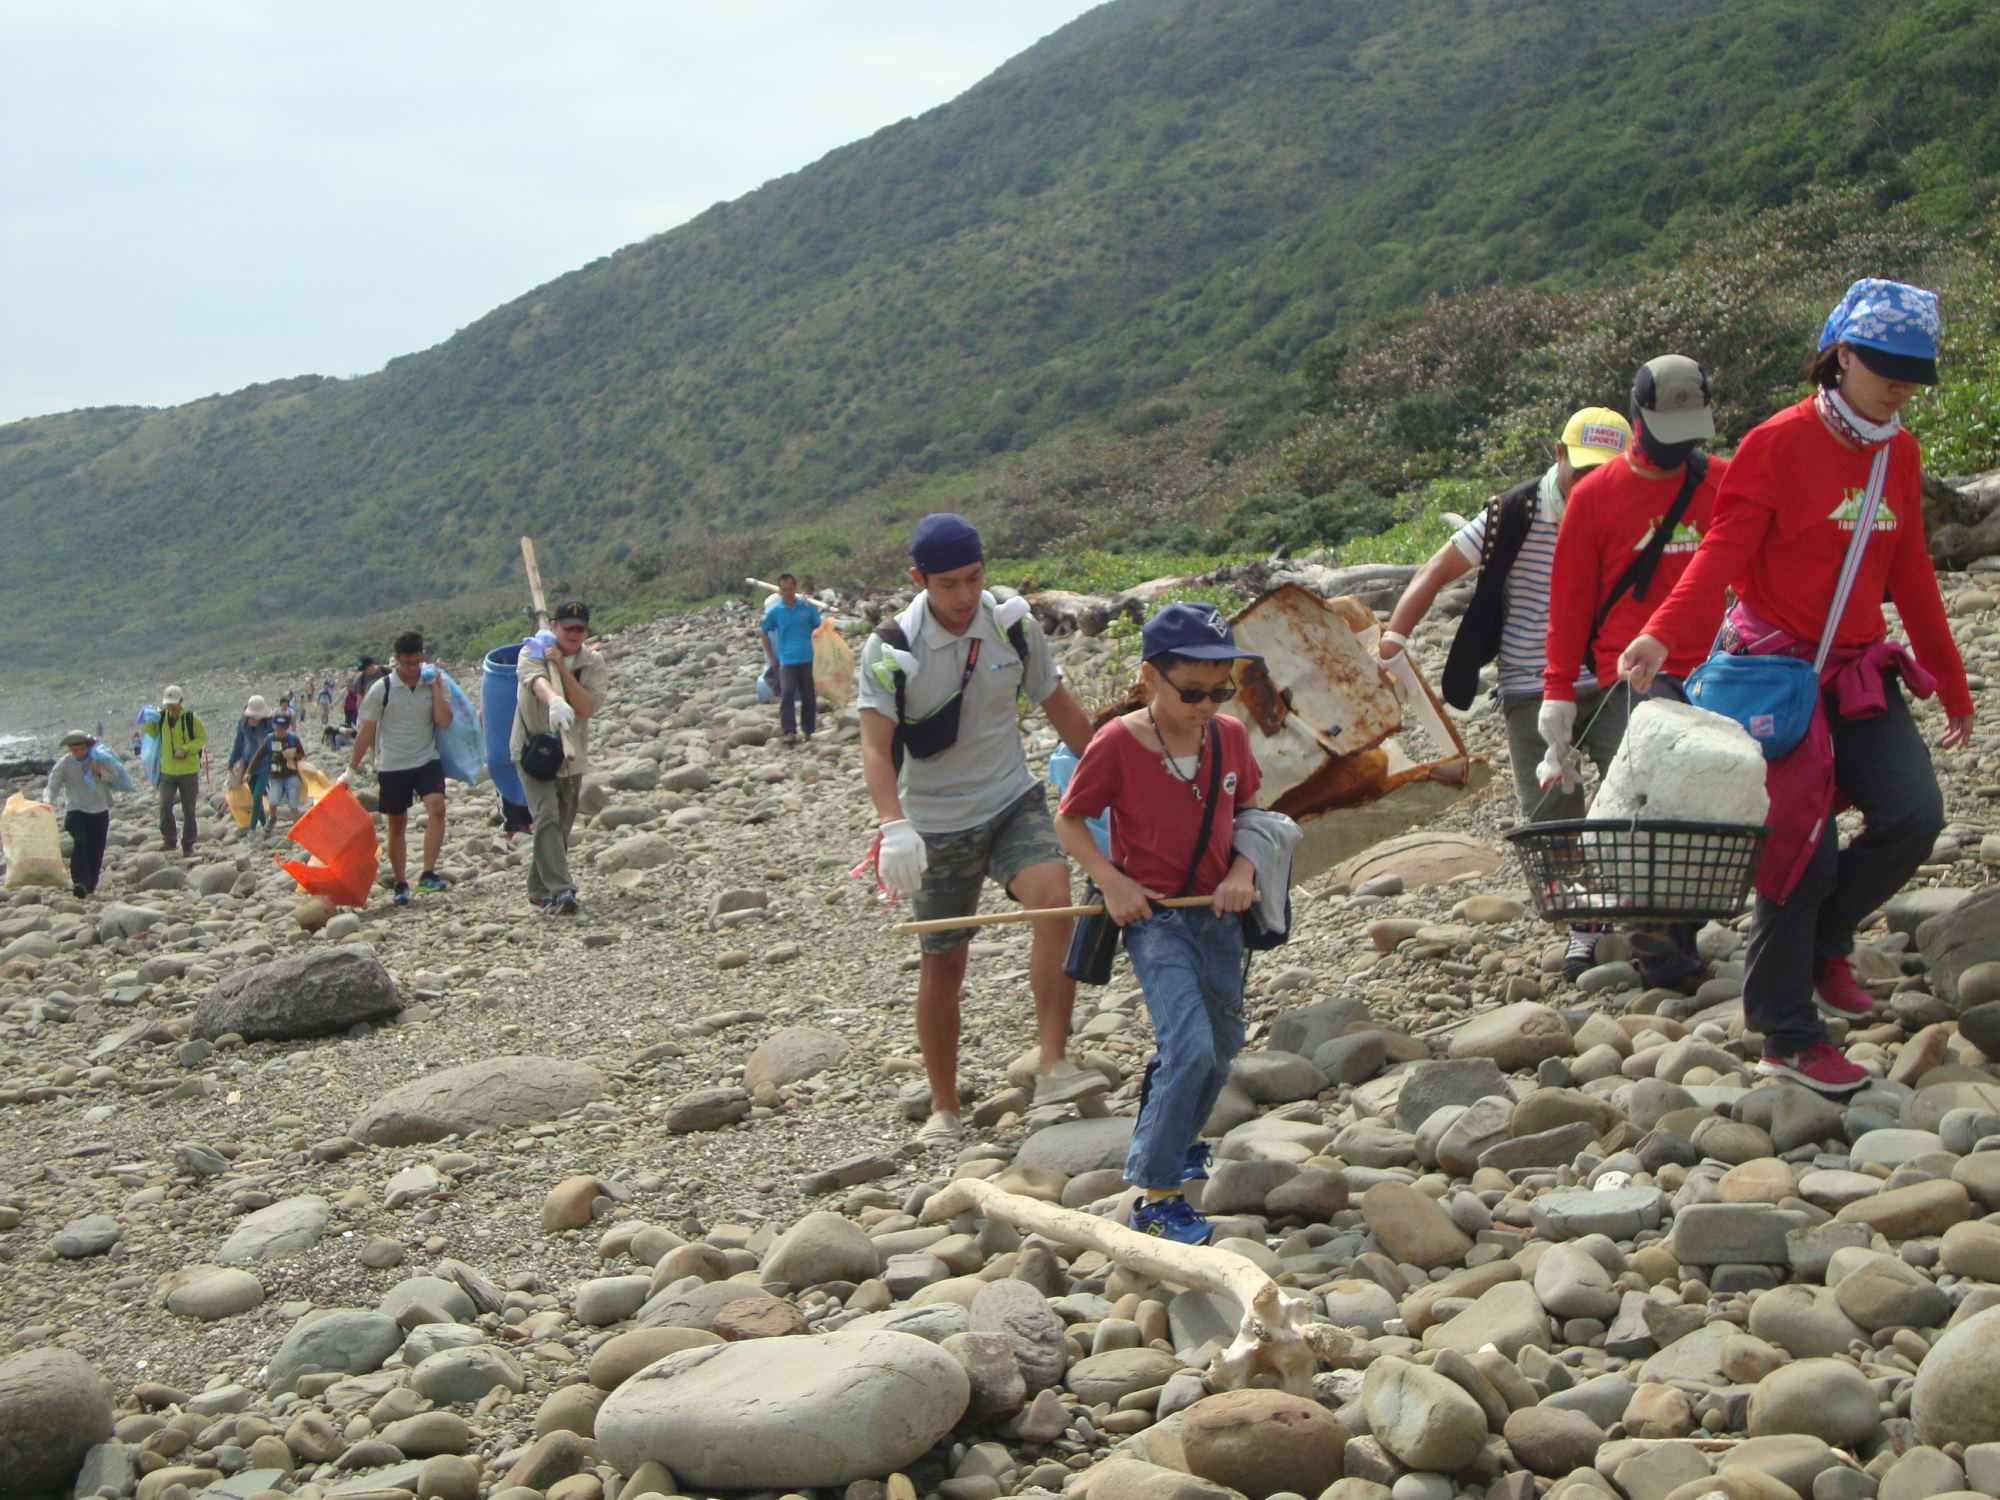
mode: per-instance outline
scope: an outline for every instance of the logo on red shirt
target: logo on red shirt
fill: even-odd
[[[1829,518],[1843,531],[1851,533],[1855,528],[1861,513],[1864,491],[1858,487],[1846,490],[1843,498],[1829,514]],[[1898,526],[1898,519],[1885,496],[1879,503],[1873,530],[1878,531],[1895,531]]]

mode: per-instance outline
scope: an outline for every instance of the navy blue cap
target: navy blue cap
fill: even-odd
[[[983,549],[978,532],[964,517],[951,513],[936,513],[923,517],[917,525],[910,546],[913,563],[918,572],[926,575],[948,573],[983,560]]]
[[[1144,625],[1142,635],[1142,655],[1148,659],[1167,653],[1200,660],[1256,659],[1258,654],[1241,649],[1236,644],[1229,622],[1213,605],[1202,603],[1172,603],[1161,608]]]

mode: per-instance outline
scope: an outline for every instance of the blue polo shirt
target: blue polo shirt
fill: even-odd
[[[818,607],[801,596],[788,609],[780,598],[768,605],[761,628],[772,639],[779,664],[787,666],[809,664],[814,660],[813,633],[822,621]]]

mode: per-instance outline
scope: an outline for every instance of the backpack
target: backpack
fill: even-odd
[[[894,657],[885,651],[874,666],[879,678],[885,678],[893,690],[896,709],[892,743],[892,766],[900,773],[906,752],[924,760],[943,752],[956,742],[964,689],[977,665],[981,642],[974,638],[958,689],[947,702],[921,721],[907,719],[906,696],[907,674]],[[888,647],[907,653],[911,647],[904,629],[892,619],[872,632]],[[1024,618],[1008,626],[1005,634],[1025,669],[1030,655]]]
[[[1486,511],[1479,579],[1450,648],[1442,680],[1443,696],[1448,705],[1468,710],[1477,694],[1480,670],[1498,656],[1504,629],[1504,584],[1533,523],[1540,481],[1539,475],[1491,498]]]

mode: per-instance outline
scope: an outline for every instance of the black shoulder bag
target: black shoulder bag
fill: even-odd
[[[1122,930],[1106,910],[1076,920],[1062,972],[1080,984],[1101,985],[1108,983]],[[1184,897],[1191,891],[1210,840],[1216,805],[1221,789],[1224,752],[1222,737],[1217,731],[1201,821],[1187,873],[1173,897]],[[1094,881],[1088,881],[1080,905],[1103,905],[1103,896]]]

